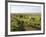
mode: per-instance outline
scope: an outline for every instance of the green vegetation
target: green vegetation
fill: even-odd
[[[10,21],[11,25],[11,31],[25,31],[34,30],[32,29],[36,30],[40,30],[41,28],[41,15],[39,14],[40,15],[32,14],[33,15],[29,14],[30,15],[24,14],[11,14],[11,23]]]

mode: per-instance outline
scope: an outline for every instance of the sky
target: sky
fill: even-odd
[[[11,6],[11,12],[14,12],[12,13],[17,12],[15,13],[19,12],[17,13],[22,12],[22,13],[25,12],[31,12],[29,13],[34,12],[39,12],[40,14],[41,10],[41,6],[26,6],[22,5],[24,6],[20,5],[13,5],[15,6]]]

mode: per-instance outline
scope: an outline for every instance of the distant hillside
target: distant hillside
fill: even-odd
[[[34,13],[26,12],[28,13],[25,12],[23,13],[10,13],[13,14],[24,15],[41,15],[41,13]]]

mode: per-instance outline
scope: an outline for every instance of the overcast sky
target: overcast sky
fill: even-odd
[[[11,12],[41,12],[41,6],[19,6],[15,5],[17,6],[11,6]]]

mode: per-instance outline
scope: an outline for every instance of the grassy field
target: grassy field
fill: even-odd
[[[11,31],[30,31],[37,30],[41,30],[41,15],[38,13],[33,13],[29,14],[11,14],[10,19],[11,17],[10,24]]]

